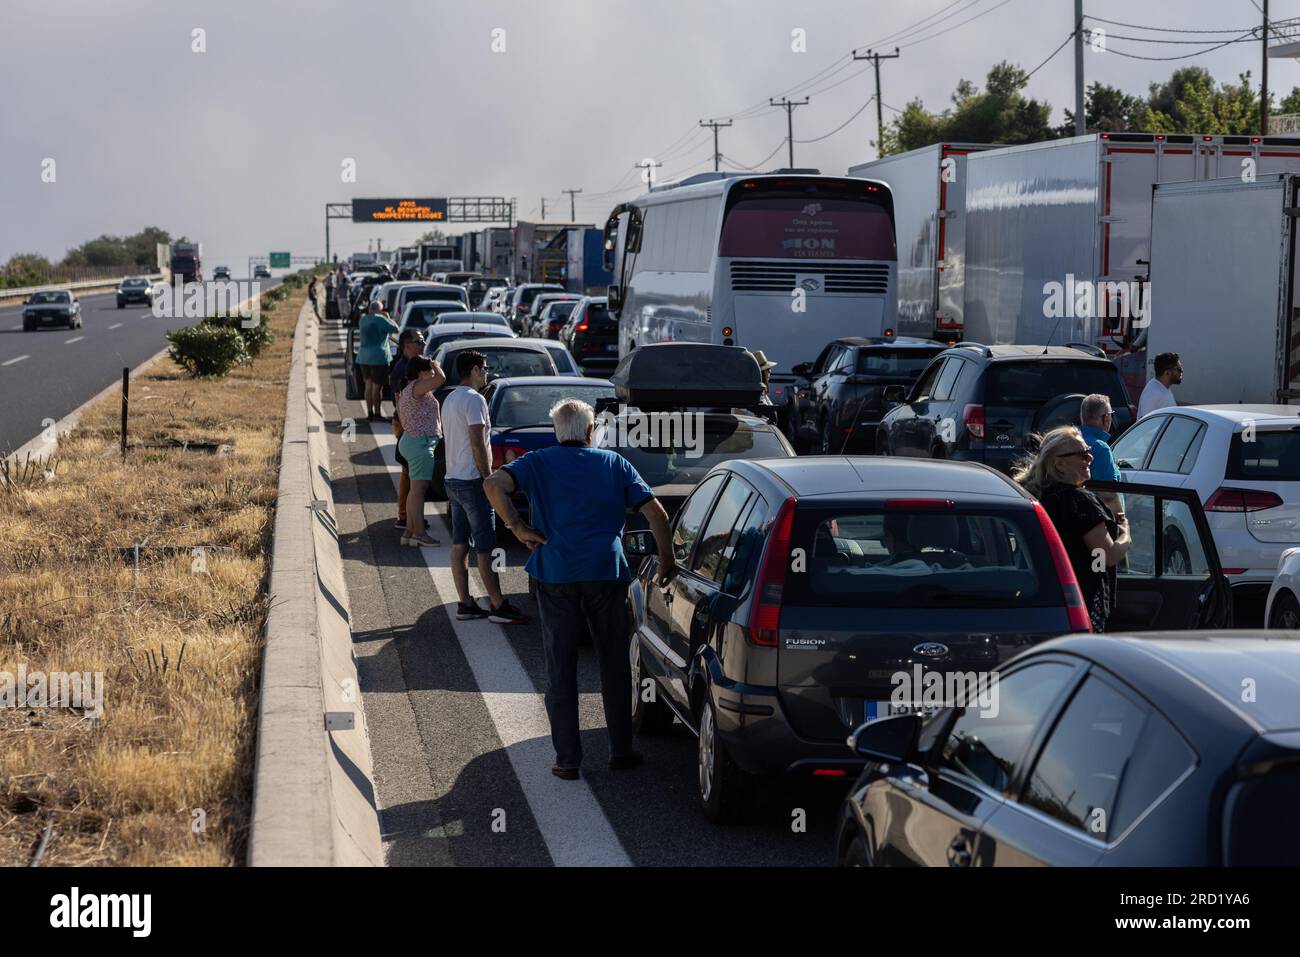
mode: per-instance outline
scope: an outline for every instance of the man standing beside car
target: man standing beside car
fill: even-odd
[[[485,480],[491,473],[489,442],[490,421],[486,402],[480,392],[487,384],[487,357],[482,353],[464,350],[456,358],[457,378],[461,384],[443,399],[442,418],[446,467],[444,486],[448,501],[452,540],[450,560],[453,582],[458,595],[457,620],[468,620],[486,617],[497,624],[521,624],[527,622],[527,616],[505,599],[500,589],[499,577],[491,564],[496,545],[495,517],[484,491]],[[472,543],[480,576],[488,593],[489,607],[484,609],[472,595],[469,586],[468,553]]]
[[[643,764],[643,756],[633,749],[631,681],[626,610],[630,570],[621,541],[627,510],[639,510],[647,519],[657,544],[660,588],[670,583],[675,571],[667,512],[632,465],[612,450],[589,448],[595,417],[590,404],[567,398],[549,410],[559,445],[528,452],[494,472],[483,486],[488,497],[516,538],[532,551],[525,569],[538,581],[538,601],[549,680],[545,700],[556,758],[552,773],[563,780],[578,780],[582,756],[579,728],[577,675],[578,647],[584,618],[598,658],[605,718],[610,739],[610,770],[626,770]],[[536,527],[522,521],[509,498],[516,488],[526,492]]]
[[[1102,481],[1121,482],[1122,478],[1113,456],[1109,442],[1113,419],[1113,413],[1109,397],[1103,394],[1089,394],[1082,400],[1080,415],[1081,425],[1080,432],[1092,453],[1089,479]],[[1098,497],[1110,508],[1116,520],[1122,523],[1125,519],[1123,501],[1119,495],[1098,492]]]
[[[1145,386],[1139,400],[1138,419],[1161,408],[1177,406],[1177,401],[1173,395],[1170,387],[1182,383],[1183,369],[1180,357],[1177,353],[1168,352],[1157,355],[1154,360],[1155,375]]]

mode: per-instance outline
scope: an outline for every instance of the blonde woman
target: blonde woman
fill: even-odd
[[[1016,481],[1039,500],[1055,526],[1067,552],[1094,630],[1105,631],[1115,598],[1115,568],[1128,552],[1130,544],[1127,522],[1116,520],[1110,509],[1093,493],[1083,488],[1091,474],[1092,451],[1077,427],[1069,426],[1050,431],[1043,437],[1037,455],[1023,463],[1013,474]]]

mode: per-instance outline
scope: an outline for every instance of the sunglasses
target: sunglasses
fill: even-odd
[[[1067,453],[1062,453],[1057,456],[1060,458],[1085,457],[1089,458],[1093,457],[1093,453],[1088,449]]]

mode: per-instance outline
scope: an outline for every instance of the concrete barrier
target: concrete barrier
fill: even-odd
[[[308,303],[304,305],[295,331],[281,459],[260,703],[252,820],[248,859],[252,866],[381,866],[383,858],[367,728],[358,685],[346,590],[330,481],[328,440],[324,428],[316,354],[319,327]]]

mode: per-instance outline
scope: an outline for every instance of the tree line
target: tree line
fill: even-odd
[[[173,241],[167,230],[149,226],[134,234],[125,236],[102,235],[71,249],[57,262],[37,253],[19,253],[12,256],[0,269],[0,287],[18,288],[39,284],[98,270],[120,270],[121,274],[154,272],[157,265],[156,245]]]

